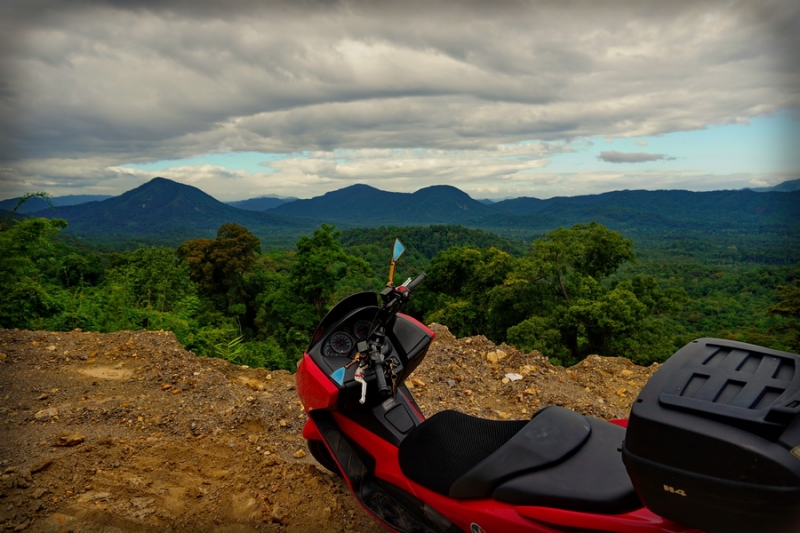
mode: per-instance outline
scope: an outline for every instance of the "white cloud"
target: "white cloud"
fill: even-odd
[[[418,2],[228,2],[170,0],[163,2],[80,2],[71,7],[44,0],[10,0],[0,12],[0,132],[0,162],[4,179],[16,187],[73,186],[95,182],[94,193],[122,185],[128,175],[110,169],[129,163],[181,158],[221,151],[316,152],[308,161],[295,157],[276,165],[280,172],[263,174],[259,180],[303,179],[302,183],[335,184],[357,179],[411,188],[446,179],[466,187],[484,180],[516,180],[531,166],[542,165],[548,154],[521,161],[493,161],[500,145],[511,146],[526,140],[552,141],[560,145],[587,137],[640,137],[744,121],[755,116],[800,107],[797,23],[800,13],[797,2],[683,2],[643,1],[530,3]],[[212,184],[218,171],[203,169],[171,169],[175,176]],[[236,184],[254,180],[234,172]]]
[[[671,160],[676,158],[663,154],[634,152],[602,151],[598,157],[599,160],[611,163],[636,163],[649,162],[663,160]]]

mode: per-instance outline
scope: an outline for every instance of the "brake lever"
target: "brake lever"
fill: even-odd
[[[363,405],[366,401],[367,387],[367,383],[364,378],[364,375],[362,367],[359,367],[356,371],[354,377],[355,381],[361,384],[361,396],[358,402]]]
[[[387,359],[389,366],[389,376],[391,383],[392,396],[396,395],[397,389],[397,374],[395,371],[395,369],[398,365],[393,356]]]

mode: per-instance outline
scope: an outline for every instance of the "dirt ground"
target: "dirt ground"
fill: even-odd
[[[288,372],[238,367],[218,359],[198,357],[184,350],[172,333],[143,331],[102,334],[76,331],[65,333],[0,330],[0,531],[108,533],[149,532],[376,532],[385,531],[362,510],[341,480],[315,464],[300,433],[306,418],[296,395],[294,376]],[[437,335],[427,358],[410,379],[409,386],[426,416],[450,407],[493,419],[527,419],[542,406],[561,405],[601,419],[626,418],[631,403],[656,367],[637,367],[626,359],[592,356],[572,368],[553,367],[539,353],[525,353],[480,337],[455,339],[444,326],[432,325]]]

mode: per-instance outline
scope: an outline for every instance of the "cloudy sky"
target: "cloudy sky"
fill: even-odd
[[[271,194],[309,198],[359,182],[385,190],[410,192],[433,184],[451,184],[478,198],[571,196],[623,189],[673,189],[710,190],[772,185],[800,177],[800,6],[796,0],[704,1],[404,1],[130,0],[3,0],[0,4],[0,199],[38,190],[54,194],[120,194],[158,175],[192,185],[226,201]]]

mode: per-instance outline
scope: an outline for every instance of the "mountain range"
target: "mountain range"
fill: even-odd
[[[229,205],[241,209],[256,211],[264,211],[278,206],[282,204],[297,200],[299,198],[293,197],[261,196],[262,197],[250,198],[245,200],[226,202]]]
[[[50,205],[46,199],[38,197],[31,197],[19,206],[16,212],[20,214],[32,213],[49,208],[51,204],[56,207],[75,205],[96,201],[100,201],[112,198],[112,196],[106,195],[65,195],[67,196],[53,197],[49,199]],[[17,197],[0,201],[0,210],[10,211],[16,207],[21,198]]]
[[[257,235],[268,238],[273,234],[289,237],[313,231],[317,224],[299,219],[290,219],[265,213],[236,208],[221,202],[195,187],[182,184],[163,178],[155,178],[149,182],[115,197],[76,205],[60,206],[35,212],[36,216],[65,219],[68,223],[67,233],[74,234],[90,241],[153,239],[170,243],[178,243],[188,239],[214,236],[221,225],[232,222],[245,226]]]
[[[285,201],[264,211],[254,211],[222,203],[199,189],[163,178],[156,178],[119,196],[72,205],[59,205],[54,201],[56,207],[37,211],[36,216],[64,218],[69,224],[67,232],[91,241],[153,239],[176,244],[187,239],[213,236],[222,224],[232,222],[245,226],[266,244],[293,242],[301,235],[310,233],[322,223],[334,224],[340,229],[360,227],[450,225],[455,224],[528,239],[556,228],[594,221],[634,238],[644,235],[667,234],[767,235],[797,239],[800,226],[800,189],[788,192],[740,190],[697,192],[674,190],[623,190],[594,195],[540,199],[522,197],[488,204],[474,199],[455,187],[443,185],[424,188],[412,193],[386,192],[367,185],[354,185],[309,199]]]

